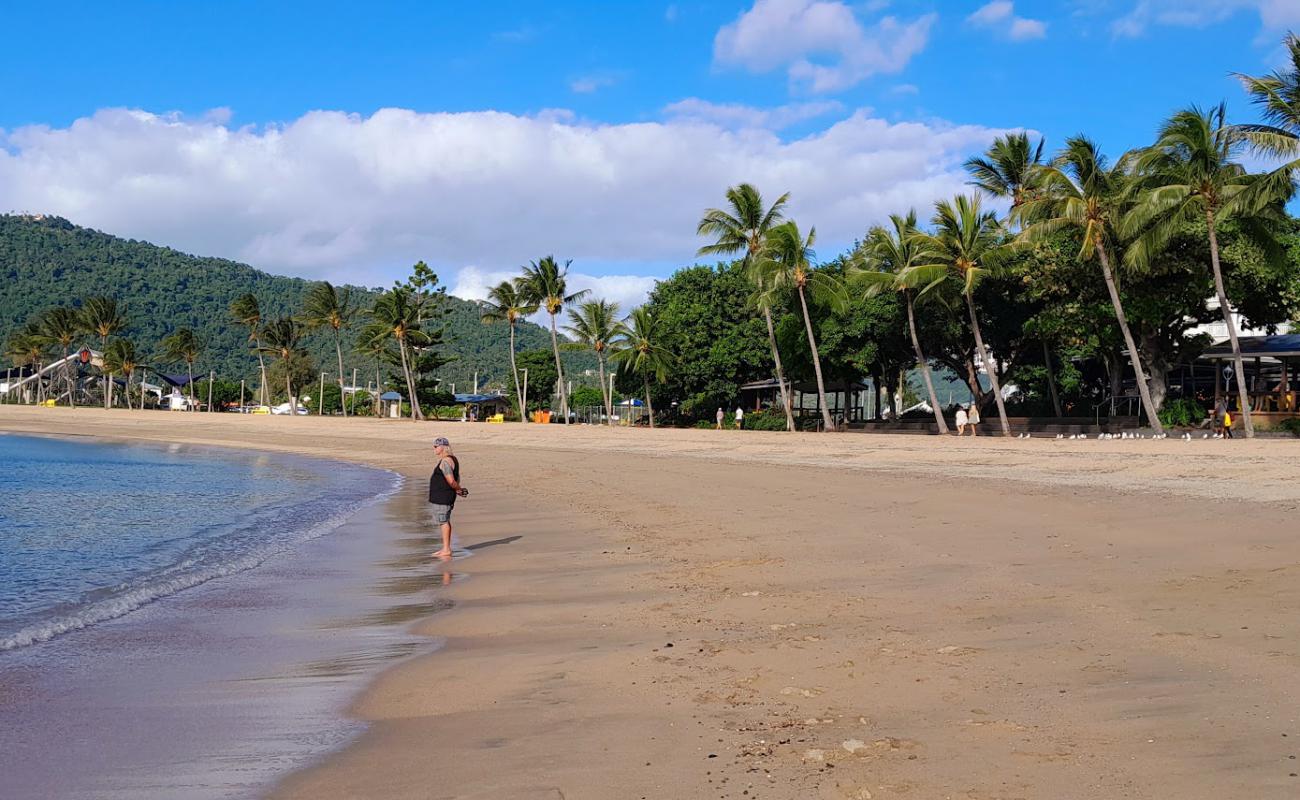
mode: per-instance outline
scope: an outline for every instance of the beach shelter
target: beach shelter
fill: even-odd
[[[388,391],[380,395],[381,407],[381,415],[392,418],[400,418],[402,413],[402,395],[395,391]]]

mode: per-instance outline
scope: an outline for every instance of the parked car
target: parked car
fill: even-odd
[[[271,408],[271,413],[277,415],[288,415],[291,413],[290,408],[290,403],[287,402]],[[298,415],[306,415],[309,413],[307,409],[299,403],[296,407],[295,412]]]

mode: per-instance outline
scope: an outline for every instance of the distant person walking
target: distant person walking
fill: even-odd
[[[969,418],[965,406],[958,406],[955,415],[955,419],[956,435],[960,437],[964,435],[966,429],[969,423]]]
[[[970,405],[968,417],[969,425],[972,437],[977,436],[977,427],[981,420],[977,405],[973,403]]]
[[[743,425],[744,413],[742,409],[738,406],[735,411],[735,424],[737,429],[743,429]]]
[[[433,556],[445,560],[452,558],[452,525],[450,519],[457,497],[465,497],[469,493],[460,483],[459,462],[452,452],[449,441],[443,437],[439,437],[434,440],[434,449],[438,459],[430,478],[428,496],[433,522],[441,528],[442,548]]]
[[[724,410],[720,407],[718,407],[716,413],[716,430],[722,430],[725,417]]]

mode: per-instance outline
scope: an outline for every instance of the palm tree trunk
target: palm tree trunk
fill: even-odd
[[[406,382],[411,404],[412,420],[423,419],[423,415],[419,407],[419,403],[415,393],[415,388],[411,372],[408,365],[405,340],[399,340],[399,350],[404,376]]]
[[[375,360],[376,374],[376,381],[375,392],[373,398],[373,411],[377,419],[382,416],[382,401],[379,396],[382,394],[381,375],[381,367],[380,360],[377,356]]]
[[[346,396],[344,392],[345,382],[343,372],[343,362],[341,352],[341,346],[339,330],[335,327],[334,331],[335,335],[336,351],[339,373],[338,380],[340,388],[340,400],[343,416],[347,418],[347,407]]]
[[[558,341],[556,328],[555,315],[550,313],[551,329],[551,335],[559,385],[560,401],[560,411],[564,418],[564,424],[569,424],[568,413],[568,404],[566,388],[558,346]]]
[[[989,377],[999,415],[1003,436],[1010,437],[1009,423],[1006,414],[1005,406],[995,368],[982,341],[982,336],[975,311],[972,293],[966,292],[965,297],[978,353]]]
[[[653,430],[655,427],[654,412],[650,394],[650,388],[648,380],[648,377],[643,375],[643,381],[646,404],[649,416],[649,427]]]
[[[284,359],[285,365],[287,398],[289,405],[289,415],[292,417],[296,416],[297,407],[298,405],[293,393],[291,378],[291,369],[289,368],[288,359]]]
[[[783,408],[786,417],[787,431],[792,432],[796,429],[792,411],[792,403],[791,392],[785,381],[783,368],[775,335],[770,309],[765,306],[763,310],[770,346],[774,361],[776,377],[778,381]]]
[[[1206,214],[1211,253],[1211,261],[1216,292],[1222,313],[1229,335],[1232,350],[1238,390],[1240,411],[1246,438],[1254,438],[1254,431],[1250,408],[1250,402],[1245,382],[1244,369],[1237,332],[1224,286],[1220,264],[1215,221],[1212,209],[1207,209]]]
[[[811,323],[803,286],[801,285],[797,287],[812,356],[818,392],[819,402],[822,414],[825,430],[829,432],[834,429],[834,424],[827,404],[819,355],[814,333]]]
[[[601,384],[602,399],[606,418],[606,423],[610,424],[611,409],[610,396],[608,392],[608,387],[605,376],[605,363],[603,351],[597,351],[598,363],[598,373]]]
[[[1097,250],[1102,268],[1104,278],[1114,311],[1130,355],[1130,360],[1134,373],[1142,404],[1150,425],[1159,433],[1163,433],[1163,428],[1151,398],[1145,372],[1141,365],[1139,354],[1124,312],[1111,268],[1106,248],[1098,242]]]
[[[946,435],[948,431],[933,385],[930,371],[919,341],[915,322],[913,300],[910,292],[905,292],[910,334],[918,365],[922,372],[930,403],[932,407],[939,434]]]
[[[68,389],[70,407],[75,408],[75,382],[72,373],[69,345],[64,345],[65,364],[64,362],[65,382]]]
[[[125,393],[125,402],[127,410],[132,410],[130,394],[134,369],[126,374]]]
[[[259,405],[270,405],[269,391],[266,368],[263,354],[261,351],[260,336],[254,338],[255,345],[258,350],[257,355],[259,363],[260,376],[259,395]]]
[[[512,319],[509,323],[509,331],[510,363],[514,387],[515,396],[520,420],[522,422],[526,422],[526,410],[525,399],[522,393],[518,375],[518,369],[516,365],[515,338],[515,330],[516,324]]]
[[[107,409],[111,406],[112,383],[111,378],[111,374],[107,374],[107,378],[104,388],[104,408]],[[106,353],[107,336],[101,336],[101,376],[105,376],[104,364],[104,360]]]
[[[1061,418],[1063,414],[1054,374],[1053,364],[1051,356],[1051,352],[1046,339],[1042,339],[1042,344],[1046,373],[1051,401],[1053,405],[1053,410],[1056,417]]]

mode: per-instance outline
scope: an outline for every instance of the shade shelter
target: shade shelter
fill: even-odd
[[[1266,426],[1281,419],[1300,416],[1297,398],[1300,381],[1300,333],[1238,337],[1252,415],[1260,414],[1262,423]],[[1214,397],[1216,406],[1220,400],[1225,400],[1229,408],[1239,410],[1238,391],[1230,341],[1224,340],[1215,344],[1202,353],[1198,360],[1213,365],[1215,382]]]
[[[827,403],[834,418],[849,422],[866,420],[867,405],[872,387],[859,381],[841,381],[826,384]],[[752,412],[768,408],[781,410],[780,385],[775,378],[745,384],[740,387],[741,405]],[[818,417],[820,413],[816,383],[809,381],[789,384],[793,392],[792,407],[796,417]]]
[[[380,395],[381,411],[381,415],[385,417],[396,418],[400,418],[402,413],[402,395],[395,391],[388,391]]]
[[[506,414],[511,409],[511,402],[507,396],[501,393],[475,394],[462,393],[453,395],[456,404],[477,409],[476,418],[480,420],[485,420],[489,417],[499,414]]]

